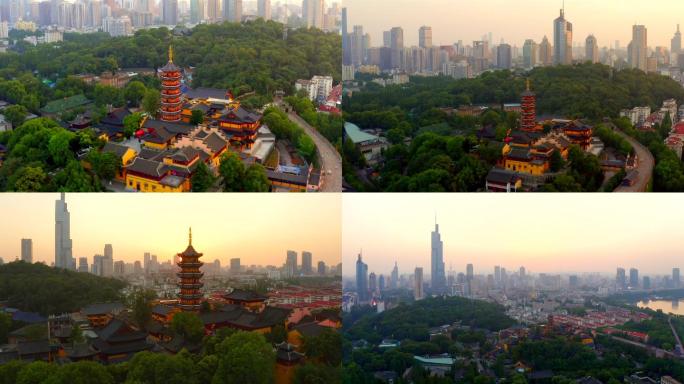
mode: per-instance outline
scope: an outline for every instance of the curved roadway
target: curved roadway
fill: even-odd
[[[651,179],[655,163],[654,157],[649,150],[635,139],[616,128],[615,132],[631,143],[638,157],[638,163],[636,169],[638,173],[636,182],[631,186],[618,186],[613,192],[646,192],[647,190],[648,184]]]
[[[291,121],[303,128],[307,135],[311,137],[316,146],[321,164],[321,176],[322,178],[320,190],[323,192],[342,192],[342,161],[340,155],[332,144],[312,126],[294,112],[289,112],[288,116]]]

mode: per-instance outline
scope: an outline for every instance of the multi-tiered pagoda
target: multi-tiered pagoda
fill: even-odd
[[[162,121],[176,122],[181,120],[182,104],[181,98],[182,94],[180,87],[181,87],[181,68],[173,63],[173,48],[169,46],[169,60],[165,66],[161,68],[161,117],[160,115]]]
[[[530,90],[530,83],[528,78],[526,85],[526,91],[522,93],[521,98],[521,129],[524,131],[535,131],[537,123],[536,122],[536,97],[535,93]]]
[[[181,269],[177,274],[179,281],[178,285],[180,290],[179,295],[179,306],[182,311],[191,312],[199,312],[202,296],[201,289],[203,285],[201,282],[203,275],[199,268],[204,264],[198,260],[203,254],[196,251],[192,245],[192,233],[190,227],[189,236],[189,245],[183,253],[177,254],[179,261],[177,264]]]

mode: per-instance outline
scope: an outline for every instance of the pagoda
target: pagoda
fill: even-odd
[[[181,68],[173,63],[173,49],[171,45],[169,48],[169,60],[165,66],[161,68],[161,120],[171,122],[177,122],[181,120],[182,104],[181,97],[182,93],[180,88],[181,86]]]
[[[202,295],[200,290],[203,286],[201,279],[203,275],[199,268],[204,264],[198,260],[203,254],[196,251],[192,245],[192,233],[190,227],[189,236],[189,244],[184,252],[177,254],[179,261],[177,264],[181,270],[176,274],[180,280],[178,284],[180,290],[179,295],[179,306],[182,311],[191,312],[199,312]]]
[[[536,97],[535,93],[530,90],[530,83],[529,78],[526,82],[526,91],[522,93],[521,98],[521,129],[524,131],[536,131]]]

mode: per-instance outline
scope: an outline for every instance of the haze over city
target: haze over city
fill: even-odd
[[[71,216],[71,234],[74,258],[87,257],[92,261],[93,254],[103,254],[104,244],[112,244],[114,259],[129,262],[143,259],[143,252],[157,254],[160,261],[171,260],[175,254],[184,250],[188,242],[188,227],[192,226],[193,244],[198,251],[204,253],[204,261],[220,260],[225,266],[231,258],[240,257],[243,265],[283,265],[287,249],[312,252],[314,260],[334,265],[340,262],[340,199],[335,195],[322,194],[313,196],[293,195],[270,196],[254,194],[66,194],[66,200]],[[33,262],[44,262],[49,265],[55,261],[55,201],[59,199],[59,194],[5,194],[0,199],[0,208],[5,219],[0,224],[0,256],[8,263],[20,255],[20,239],[33,238]]]
[[[355,25],[363,25],[364,31],[371,34],[371,46],[382,46],[383,32],[400,25],[404,30],[404,46],[418,45],[418,30],[422,25],[432,26],[434,45],[450,45],[460,40],[469,45],[491,31],[493,43],[499,43],[502,38],[509,44],[521,47],[526,39],[541,40],[545,34],[551,40],[553,36],[553,20],[559,16],[559,11],[563,6],[562,0],[521,0],[513,2],[505,0],[472,1],[460,0],[343,0],[343,6],[347,8],[349,31]],[[648,46],[668,46],[678,23],[684,24],[684,2],[677,0],[659,0],[657,4],[635,0],[565,0],[565,17],[573,23],[574,33],[573,42],[583,45],[586,37],[590,34],[596,35],[599,47],[611,47],[617,39],[623,49],[631,41],[633,24],[645,25],[648,30]]]
[[[343,196],[342,259],[345,277],[354,277],[357,254],[362,249],[364,262],[368,264],[368,272],[388,275],[397,260],[400,273],[412,273],[415,267],[422,267],[428,275],[430,270],[430,232],[435,229],[435,213],[443,243],[445,271],[464,272],[467,263],[474,264],[475,274],[491,274],[495,265],[516,269],[523,265],[531,273],[584,273],[599,272],[614,276],[616,267],[637,268],[644,273],[669,274],[672,268],[681,266],[684,249],[680,243],[681,219],[684,215],[681,197],[674,195],[660,195],[653,197],[642,195],[601,195],[581,196],[519,195],[497,198],[491,195],[457,195],[439,194],[362,196],[348,194]]]

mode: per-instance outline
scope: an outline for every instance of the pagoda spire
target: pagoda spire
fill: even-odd
[[[169,57],[169,61],[172,62],[173,62],[173,46],[171,45],[169,45],[168,55]]]
[[[191,247],[192,243],[192,230],[190,226],[189,228],[189,244]]]

